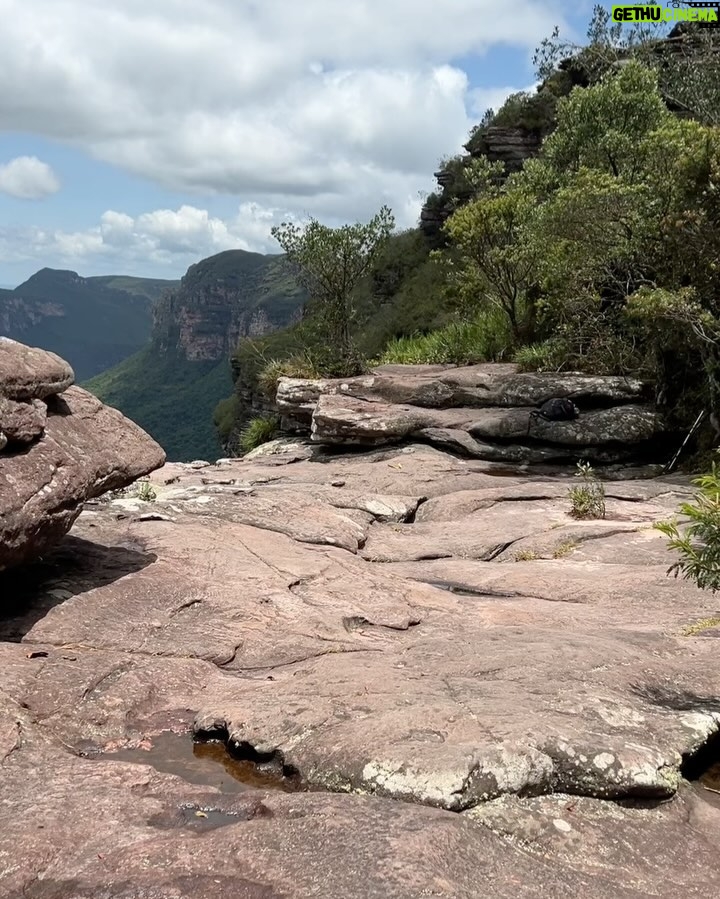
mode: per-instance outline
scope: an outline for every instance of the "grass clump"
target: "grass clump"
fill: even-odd
[[[241,432],[239,438],[239,447],[242,453],[245,454],[274,439],[277,435],[279,431],[279,423],[276,417],[268,416],[261,416],[251,419]]]
[[[508,354],[511,342],[506,324],[496,315],[484,315],[475,319],[453,322],[433,332],[414,336],[397,338],[389,342],[379,360],[379,364],[451,364],[464,365],[490,361],[499,361]]]
[[[577,548],[578,544],[575,540],[566,540],[558,545],[553,552],[553,559],[560,559],[565,557],[571,553]]]
[[[522,550],[515,553],[514,559],[516,562],[531,561],[539,560],[541,558],[537,551],[530,549]]]
[[[135,493],[135,497],[144,502],[155,502],[157,498],[157,494],[155,490],[148,480],[141,480],[139,483]]]
[[[690,519],[690,523],[682,534],[676,521],[660,522],[654,526],[669,538],[668,548],[680,553],[680,559],[669,568],[667,572],[693,581],[701,588],[716,592],[720,589],[720,471],[713,461],[711,472],[692,481],[699,489],[692,501],[681,504],[680,513]]]
[[[286,359],[273,359],[261,370],[257,377],[257,382],[260,389],[269,399],[274,399],[276,394],[279,381],[282,377],[309,379],[320,378],[320,374],[310,359],[305,356],[294,355]]]
[[[604,519],[606,514],[605,495],[605,489],[588,462],[578,462],[576,476],[581,479],[582,483],[570,489],[569,494],[571,505],[571,516],[578,519]]]
[[[707,618],[697,622],[695,624],[684,627],[681,632],[681,636],[689,637],[696,636],[705,631],[713,628],[720,627],[720,618],[716,617],[711,618]]]

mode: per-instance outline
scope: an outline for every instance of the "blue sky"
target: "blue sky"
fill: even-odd
[[[120,0],[102,10],[77,0],[1,0],[0,78],[15,89],[0,92],[0,286],[15,286],[43,266],[70,268],[84,275],[117,273],[176,278],[196,259],[233,247],[263,251],[276,250],[268,233],[274,222],[313,215],[331,224],[367,217],[387,201],[402,227],[415,224],[422,193],[433,188],[432,173],[441,157],[457,152],[480,110],[533,83],[532,48],[560,22],[566,35],[583,36],[593,3],[566,4],[549,0],[444,0],[356,0],[342,5],[330,0],[268,0],[260,7],[245,0]]]

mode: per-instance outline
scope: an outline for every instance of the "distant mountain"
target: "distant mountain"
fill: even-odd
[[[0,290],[0,333],[11,338],[58,353],[73,366],[78,382],[88,379],[136,352],[149,341],[152,325],[152,308],[166,289],[176,287],[179,282],[121,276],[107,276],[84,278],[72,271],[44,268],[14,290]]]
[[[188,461],[199,458],[214,460],[222,453],[213,424],[214,407],[232,391],[230,357],[241,337],[259,337],[288,326],[299,319],[306,297],[295,281],[285,257],[232,250],[208,258],[190,267],[178,287],[163,293],[154,308],[151,342],[149,346],[84,385],[106,403],[119,409],[151,434],[165,449],[171,461]]]

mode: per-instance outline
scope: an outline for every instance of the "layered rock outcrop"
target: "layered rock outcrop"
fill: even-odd
[[[109,490],[121,488],[162,465],[166,459],[162,449],[138,427],[82,389],[73,386],[74,375],[70,366],[55,354],[26,346],[6,338],[0,338],[0,570],[23,563],[42,554],[68,531],[82,510],[84,502]]]
[[[618,377],[597,377],[578,374],[521,373],[516,365],[487,364],[460,368],[445,366],[382,366],[366,377],[318,381],[281,378],[276,399],[277,409],[292,422],[300,422],[310,429],[313,441],[320,444],[374,446],[418,438],[483,460],[519,463],[567,461],[578,459],[613,462],[661,456],[665,448],[665,424],[662,416],[647,403],[648,387],[640,381]],[[569,421],[548,421],[538,414],[538,407],[550,398],[570,398],[580,409],[579,418]]]

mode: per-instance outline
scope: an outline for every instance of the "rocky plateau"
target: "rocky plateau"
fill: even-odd
[[[0,896],[33,899],[236,899],[453,897],[457,899],[572,896],[596,899],[716,897],[720,888],[720,801],[703,774],[719,757],[720,612],[717,598],[665,573],[672,558],[652,522],[672,516],[692,490],[683,476],[607,481],[607,518],[583,523],[570,516],[568,470],[522,472],[420,443],[364,449],[322,446],[298,439],[271,443],[242,460],[165,465],[133,488],[87,499],[69,534],[35,563],[0,572]]]

